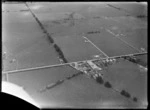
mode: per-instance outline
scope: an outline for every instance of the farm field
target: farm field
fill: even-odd
[[[49,2],[27,2],[25,3],[7,2],[2,4],[2,54],[3,60],[2,65],[3,69],[2,74],[2,81],[7,81],[22,87],[35,101],[42,108],[118,108],[146,108],[148,104],[147,97],[147,54],[136,56],[139,62],[136,64],[126,60],[122,60],[100,71],[103,75],[104,80],[108,81],[112,84],[113,88],[106,87],[104,84],[100,84],[95,80],[90,78],[85,74],[79,75],[66,81],[66,78],[80,72],[69,65],[76,62],[113,57],[122,55],[135,54],[146,52],[148,48],[147,37],[147,6],[139,3],[122,3],[100,2],[95,4],[94,2],[88,3],[80,3],[76,2],[72,3],[59,2],[61,3]],[[64,80],[65,81],[61,84],[49,89],[41,93],[37,91],[60,80]],[[131,94],[131,98],[127,98],[121,95],[120,90],[125,90]],[[66,59],[67,63],[62,62],[63,59]],[[137,103],[136,99],[132,100],[133,96],[137,98]],[[145,17],[139,18],[140,15]],[[49,42],[51,38],[52,42]]]
[[[45,86],[60,79],[62,79],[66,77],[67,75],[71,75],[75,73],[76,72],[78,72],[72,68],[68,66],[61,66],[63,67],[50,68],[46,69],[36,70],[28,72],[22,72],[13,74],[9,74],[8,78],[10,82],[12,82],[24,87],[29,93],[29,94],[33,94],[40,90],[41,89]]]
[[[110,66],[110,68],[108,68],[107,72],[104,73],[104,77],[106,77],[116,88],[120,90],[120,89],[124,89],[128,91],[135,96],[139,96],[138,97],[140,101],[139,103],[145,103],[145,100],[147,100],[147,94],[146,96],[147,89],[146,91],[147,83],[147,73],[143,71],[141,71],[139,67],[136,65],[130,62],[126,61],[122,61],[117,64],[113,64],[115,65]]]
[[[147,17],[147,7],[144,6],[144,3],[140,5],[137,3],[136,2],[132,3],[127,3],[123,2],[119,4],[115,3],[112,3],[113,6],[121,9],[124,10],[129,13],[136,16],[137,15],[146,15]],[[140,9],[140,10],[139,11],[139,9]]]
[[[138,52],[127,45],[125,44],[117,38],[104,30],[105,31],[102,31],[99,35],[95,35],[89,36],[89,35],[87,36],[88,38],[89,39],[103,51],[109,56],[111,56],[109,57],[114,56],[128,54],[134,53]],[[110,45],[109,47],[107,46]]]
[[[64,53],[65,57],[67,58],[69,62],[77,61],[88,60],[93,59],[95,55],[101,55],[101,58],[105,58],[106,57],[103,53],[96,49],[95,48],[94,46],[87,42],[85,42],[86,40],[80,36],[60,36],[62,37],[57,37],[53,39],[56,41],[56,42],[60,47]]]
[[[10,3],[6,3],[8,4],[3,5],[5,4],[2,4],[2,11],[12,11],[13,12],[14,11],[27,10],[27,6],[26,8],[25,4],[20,3],[18,6],[18,3],[12,3],[14,4]]]
[[[6,66],[5,70],[13,70],[17,68],[17,69],[33,67],[45,65],[56,64],[60,63],[59,62],[57,55],[51,44],[48,42],[46,37],[32,16],[29,12],[14,12],[10,13],[4,13],[2,18],[4,22],[1,24],[3,24],[2,27],[3,33],[2,31],[3,39],[2,37],[3,48],[3,52],[4,50],[7,54],[7,60],[5,60],[4,65],[6,65],[5,68]],[[16,61],[11,63],[9,62],[13,59],[16,59]]]

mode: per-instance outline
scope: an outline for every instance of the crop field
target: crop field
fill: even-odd
[[[13,12],[11,13],[7,13],[3,14],[3,22],[4,20],[2,27],[3,33],[2,31],[3,38],[2,40],[4,45],[3,46],[3,47],[8,54],[7,61],[5,62],[6,68],[4,69],[9,70],[15,70],[17,65],[17,69],[23,68],[27,68],[37,66],[47,65],[60,63],[59,62],[58,58],[57,60],[57,55],[51,45],[47,40],[47,39],[38,25],[32,16],[31,13],[27,12]],[[9,63],[10,60],[16,58],[17,58],[17,61],[12,63]]]
[[[104,73],[104,76],[109,79],[110,83],[111,81],[117,89],[125,89],[129,91],[130,91],[130,93],[135,95],[139,97],[142,103],[147,97],[146,94],[147,89],[146,91],[146,89],[147,83],[146,85],[147,79],[147,75],[146,75],[147,73],[143,71],[139,71],[139,68],[138,70],[137,65],[134,65],[134,64],[127,61],[122,61],[117,64],[112,65],[107,71],[107,72]],[[138,92],[135,92],[136,91]]]
[[[136,53],[137,51],[133,49],[127,45],[122,42],[114,36],[109,33],[105,31],[103,31],[98,35],[87,36],[90,40],[100,48],[101,48],[101,50],[105,52],[108,56],[114,56],[126,54]],[[107,46],[110,45],[109,47]]]
[[[89,2],[79,4],[78,2],[71,3],[39,2],[24,3],[22,2],[19,3],[7,2],[2,4],[2,54],[3,60],[2,64],[3,68],[2,75],[2,81],[7,81],[22,87],[35,101],[39,105],[43,108],[64,108],[139,108],[146,108],[148,104],[147,100],[147,51],[148,47],[147,40],[147,20],[146,7],[148,6],[138,3],[116,3],[106,2],[93,3],[95,2],[87,3]],[[82,74],[75,76],[75,74],[82,72],[71,65],[78,62],[83,63],[82,61],[89,61],[95,59],[108,59],[109,58],[132,54],[141,54],[142,52],[146,52],[146,54],[137,56],[138,63],[132,59],[125,60],[120,58],[121,60],[101,70],[100,72],[103,76],[104,80],[111,83],[112,87],[109,87],[106,83],[102,84],[97,83],[97,80],[92,79],[86,74]],[[132,95],[124,97],[121,92],[123,89]],[[53,87],[49,86],[57,82],[58,86]],[[46,87],[46,91],[42,92],[39,91]],[[138,11],[136,10],[143,10],[144,11]]]
[[[86,40],[80,36],[66,36],[62,37],[57,37],[54,39],[56,42],[61,48],[64,53],[65,57],[67,58],[69,62],[78,61],[85,60],[89,60],[95,57],[93,56],[95,55],[101,55],[102,59],[103,58],[107,56],[103,55],[103,53],[96,49],[95,48],[94,46],[89,43],[85,42]]]
[[[13,82],[19,85],[24,85],[24,86],[26,89],[30,94],[35,94],[33,93],[37,91],[35,90],[39,90],[41,89],[45,86],[50,83],[52,83],[58,80],[58,79],[62,79],[68,75],[74,74],[76,71],[77,73],[77,71],[68,66],[64,66],[60,67],[52,68],[37,70],[31,72],[33,73],[29,72],[22,72],[14,74],[10,74],[9,77],[10,77],[9,81]]]
[[[136,3],[134,4],[135,3],[132,4],[123,2],[119,4],[115,3],[112,3],[113,6],[118,8],[122,8],[121,9],[126,11],[127,12],[132,14],[133,15],[146,15],[147,17],[147,8],[143,5],[137,5]],[[139,11],[139,9],[140,9],[140,10]]]

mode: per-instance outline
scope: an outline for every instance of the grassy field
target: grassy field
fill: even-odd
[[[122,61],[117,64],[115,64],[109,67],[107,71],[107,72],[104,73],[104,77],[106,77],[113,85],[116,89],[120,90],[124,89],[128,91],[131,95],[137,96],[139,100],[139,104],[146,101],[147,99],[147,88],[146,90],[147,86],[147,72],[141,72],[138,67],[138,66],[130,62],[126,61]]]
[[[52,68],[37,70],[32,71],[28,72],[22,72],[13,74],[9,74],[8,79],[9,77],[9,82],[11,82],[19,85],[24,87],[27,92],[32,96],[32,95],[36,94],[37,91],[37,94],[39,90],[43,88],[49,84],[57,81],[58,80],[63,79],[68,76],[73,75],[71,74],[77,73],[77,71],[71,67],[67,66],[62,66],[60,67]]]
[[[19,5],[15,3],[9,3],[11,4],[7,3],[9,4],[2,4],[2,11],[16,11],[23,10],[27,10],[27,6],[26,8],[25,4],[19,4]]]
[[[46,37],[40,28],[37,23],[29,12],[14,12],[10,13],[3,13],[3,17],[2,18],[4,22],[3,21],[2,27],[3,33],[2,31],[3,39],[2,37],[3,48],[4,50],[7,54],[7,60],[3,61],[6,66],[5,70],[12,70],[16,68],[16,65],[18,65],[17,69],[23,68],[27,68],[32,67],[46,65],[54,64],[58,64],[60,62],[59,61],[56,54],[54,49],[50,43],[48,42]],[[18,62],[9,63],[10,59],[11,60],[15,58],[17,61]]]
[[[102,54],[104,58],[105,56],[103,54],[96,49],[95,49],[94,45],[93,47],[90,43],[85,42],[85,38],[84,40],[81,36],[62,36],[54,38],[55,42],[59,45],[64,53],[65,56],[70,62],[84,60],[88,60],[92,59],[94,55],[97,55]]]
[[[100,34],[96,35],[92,35],[92,36],[90,35],[86,36],[96,45],[109,56],[113,56],[127,54],[135,53],[138,52],[122,42],[118,39],[109,33],[104,30],[104,32],[103,30]]]
[[[147,29],[137,29],[135,30],[131,33],[127,33],[126,37],[120,37],[131,44],[135,47],[137,47],[140,51],[141,48],[145,48],[145,50],[146,52],[148,47],[147,46]]]
[[[136,16],[139,15],[146,15],[147,17],[147,9],[146,4],[140,4],[135,2],[133,3],[127,3],[121,2],[123,3],[113,3],[111,4],[115,7],[121,8],[119,9],[124,10],[132,15]]]
[[[67,107],[86,108],[92,108],[107,107],[118,106],[124,107],[128,107],[131,102],[123,97],[122,97],[117,93],[102,86],[96,83],[95,81],[85,77],[86,76],[80,76],[68,81],[67,81],[61,86],[55,88],[51,91],[48,91],[46,92],[41,96],[45,98],[43,104],[43,106],[48,107]],[[106,104],[106,105],[104,104],[105,102]]]

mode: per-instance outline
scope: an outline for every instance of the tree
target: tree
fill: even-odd
[[[96,79],[96,80],[99,84],[103,84],[104,82],[104,81],[101,76],[98,76]]]
[[[104,86],[108,88],[111,88],[113,86],[109,83],[111,82],[108,82],[108,81],[104,83]]]
[[[63,53],[60,49],[58,52],[59,56],[63,59],[64,57]]]
[[[145,15],[137,15],[137,18],[144,18],[148,16]]]
[[[74,76],[69,76],[65,78],[68,79],[68,80],[72,78]]]
[[[68,63],[67,59],[64,57],[63,58],[64,63]]]
[[[48,38],[51,43],[55,43],[54,42],[53,38],[49,35],[48,34]]]
[[[126,96],[124,97],[130,98],[131,96],[127,91],[123,90],[119,93],[121,93],[121,95]]]
[[[133,97],[133,101],[136,102],[137,102],[137,98],[135,97]]]
[[[57,52],[61,51],[60,50],[59,46],[56,44],[54,44],[54,47]]]

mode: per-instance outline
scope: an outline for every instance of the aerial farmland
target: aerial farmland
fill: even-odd
[[[30,95],[30,96],[40,108],[147,108],[148,104],[147,97],[147,52],[148,48],[147,37],[147,4],[140,2],[60,2],[3,2],[2,5],[2,82],[13,83],[20,87]]]

